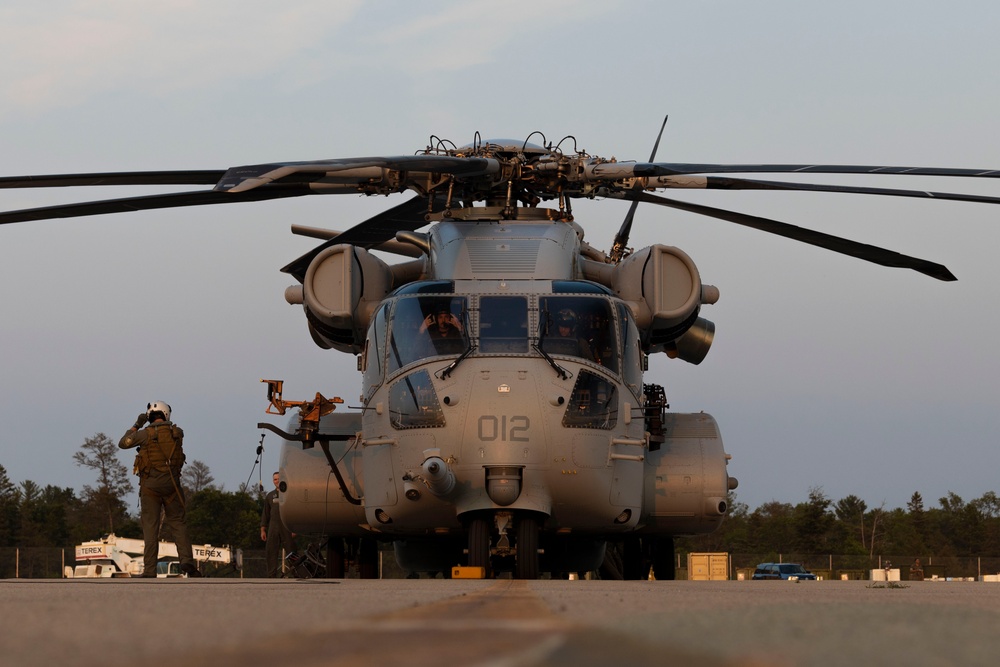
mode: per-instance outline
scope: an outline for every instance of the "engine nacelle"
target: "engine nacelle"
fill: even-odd
[[[364,249],[349,245],[335,245],[324,250],[313,259],[307,270],[301,287],[294,287],[286,291],[286,301],[303,304],[313,340],[320,347],[356,354],[360,353],[364,344],[365,334],[373,310],[393,287],[393,273],[387,264]]]
[[[662,245],[654,245],[635,252],[620,263],[613,276],[613,289],[625,300],[636,304],[636,323],[642,334],[643,343],[649,352],[665,351],[670,344],[680,339],[696,322],[701,305],[709,300],[703,300],[703,287],[698,269],[691,258],[679,248]]]
[[[698,317],[688,330],[678,338],[666,344],[663,349],[669,357],[683,360],[696,365],[703,361],[709,350],[714,339],[715,327],[714,323],[706,319]]]
[[[728,491],[737,487],[736,479],[728,476],[727,468],[728,456],[725,452],[717,423],[712,416],[704,413],[686,414],[666,413],[663,424],[665,440],[658,449],[649,451],[645,460],[644,481],[644,498],[640,533],[669,536],[711,533],[720,525],[728,509]]]

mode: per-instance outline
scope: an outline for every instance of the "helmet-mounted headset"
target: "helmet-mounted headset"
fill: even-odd
[[[169,421],[171,412],[171,408],[167,403],[160,401],[155,401],[147,404],[147,416],[150,421],[154,421],[153,414],[155,413],[159,413],[163,415],[163,419]]]

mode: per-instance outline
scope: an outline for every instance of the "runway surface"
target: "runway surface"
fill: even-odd
[[[995,665],[1000,651],[1000,584],[973,582],[912,582],[897,588],[876,588],[868,582],[661,582],[465,580],[364,580],[109,579],[101,580],[0,580],[0,666],[60,665],[116,667],[166,663],[190,666],[294,665],[298,667],[384,665],[428,666],[599,665],[829,665],[904,664],[910,667],[926,665]]]

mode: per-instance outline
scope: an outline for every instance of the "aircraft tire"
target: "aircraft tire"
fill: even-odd
[[[623,578],[626,580],[638,580],[645,579],[648,573],[641,543],[639,538],[635,536],[629,536],[624,539],[622,546],[622,558]]]
[[[473,567],[484,567],[487,577],[491,577],[490,566],[490,525],[487,517],[476,517],[469,522],[468,531],[468,566]]]
[[[605,555],[598,572],[599,577],[604,580],[624,580],[622,559],[621,550],[622,552],[621,544],[617,542],[608,541],[606,547]]]
[[[344,564],[345,556],[345,547],[343,539],[338,537],[328,536],[328,541],[326,563],[326,578],[344,578],[345,572]]]
[[[517,550],[515,564],[515,579],[539,579],[539,557],[538,553],[539,541],[539,527],[538,522],[533,516],[521,516],[517,524]]]
[[[376,540],[369,538],[361,538],[358,553],[358,565],[359,577],[362,579],[378,579],[378,544]]]
[[[675,550],[673,536],[665,537],[655,538],[653,545],[653,569],[656,580],[665,581],[674,580],[676,576],[675,559]]]

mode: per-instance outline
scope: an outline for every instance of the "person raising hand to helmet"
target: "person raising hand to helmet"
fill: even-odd
[[[138,448],[134,471],[139,476],[140,516],[144,540],[143,571],[142,577],[156,577],[162,513],[164,526],[168,528],[176,544],[182,572],[191,577],[201,577],[195,562],[185,520],[185,503],[180,481],[181,470],[185,460],[182,429],[170,421],[171,408],[166,402],[154,401],[147,404],[146,412],[140,414],[133,426],[128,429],[119,442],[120,449]]]

